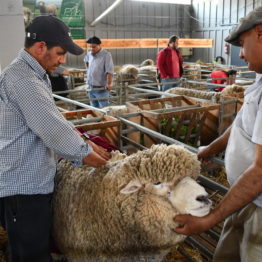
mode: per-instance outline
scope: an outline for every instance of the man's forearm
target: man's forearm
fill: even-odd
[[[106,84],[108,85],[112,85],[112,83],[113,75],[109,73],[107,73],[106,76]]]
[[[214,220],[213,224],[216,224],[224,219],[241,208],[255,199],[262,191],[262,167],[254,164],[244,172],[234,184],[230,189],[224,198],[217,207],[211,212],[210,216],[211,220]]]
[[[231,130],[231,127],[229,127],[222,135],[215,140],[208,146],[209,153],[210,157],[211,155],[215,155],[221,152],[225,151],[225,150],[227,146]]]

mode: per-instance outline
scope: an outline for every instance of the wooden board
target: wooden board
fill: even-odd
[[[162,48],[167,46],[168,39],[164,38],[157,38],[149,39],[151,38],[146,38],[144,39],[102,39],[102,47],[106,49],[120,49],[141,48]],[[212,48],[213,46],[213,40],[211,39],[185,39],[181,38],[183,39],[179,39],[179,47],[182,48]],[[88,49],[88,44],[87,44],[85,39],[81,39],[77,40],[74,40],[74,42],[84,49]]]
[[[87,124],[76,125],[75,127],[81,128],[84,132],[90,131],[90,133],[106,138],[107,140],[116,146],[120,146],[120,121],[114,117],[106,115],[96,111],[92,110],[85,109],[83,110],[79,110],[67,112],[63,112],[62,114],[68,121],[75,119],[81,119],[84,117],[91,116],[91,119],[97,117],[102,117],[102,120],[98,122],[86,123]]]
[[[130,112],[140,112],[141,116],[140,123],[141,125],[187,144],[197,146],[199,139],[203,134],[204,129],[209,125],[210,117],[209,119],[210,112],[216,111],[218,116],[219,109],[219,105],[212,103],[199,101],[185,96],[178,96],[174,97],[169,97],[145,100],[126,102],[126,104]],[[147,147],[160,142],[158,139],[145,134],[140,133],[140,136],[137,136],[135,142],[143,141],[143,145]],[[158,109],[165,109],[159,111]]]

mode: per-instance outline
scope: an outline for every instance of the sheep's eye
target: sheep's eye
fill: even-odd
[[[154,185],[160,185],[162,183],[160,182],[156,182],[158,183],[154,183]]]

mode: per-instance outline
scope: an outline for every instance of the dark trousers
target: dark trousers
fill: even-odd
[[[49,247],[51,224],[51,202],[52,194],[47,194],[45,195],[17,195],[8,197],[0,198],[0,221],[2,226],[4,227],[8,234],[10,255],[11,257],[10,262],[51,262],[52,260]]]

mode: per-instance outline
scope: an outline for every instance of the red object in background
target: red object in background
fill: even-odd
[[[117,150],[122,151],[117,147],[115,146],[106,139],[103,137],[98,136],[90,134],[91,133],[85,132],[80,126],[79,128],[75,128],[82,134],[87,134],[87,135],[92,142],[104,148],[109,152],[115,151]]]
[[[212,72],[210,76],[212,79],[217,78],[228,78],[228,74],[227,73],[223,71],[218,70],[213,72]],[[220,79],[216,80],[212,80],[211,83],[220,84],[226,84],[227,79]],[[218,88],[220,87],[214,89],[218,92],[219,92],[223,90],[225,88],[223,87]]]

